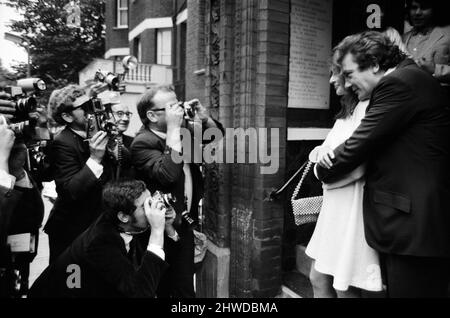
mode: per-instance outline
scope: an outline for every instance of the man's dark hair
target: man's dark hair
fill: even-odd
[[[353,55],[355,61],[358,65],[360,70],[365,70],[372,66],[378,65],[382,71],[386,71],[391,68],[395,67],[406,58],[406,54],[401,51],[398,46],[393,44],[391,40],[387,36],[382,33],[374,31],[366,31],[364,32],[349,36],[342,40],[335,49],[341,52],[338,62],[341,66],[344,58],[349,53]]]
[[[146,186],[144,182],[135,180],[128,180],[126,181],[121,181],[109,183],[106,185],[103,191],[102,198],[103,213],[107,216],[107,218],[115,223],[118,223],[117,213],[121,212],[127,215],[132,215],[136,209],[135,202],[146,190]]]
[[[421,7],[423,9],[432,9],[432,26],[444,26],[450,24],[449,17],[449,6],[448,1],[444,0],[406,0],[406,18],[409,23],[411,23],[410,11],[413,2],[417,2]]]
[[[52,117],[58,124],[63,125],[67,124],[62,118],[62,114],[69,111],[73,110],[73,103],[77,98],[82,96],[86,94],[83,88],[75,84],[71,84],[61,89],[54,90],[50,96],[48,104],[48,108],[51,112]]]
[[[140,100],[137,105],[137,110],[143,124],[146,126],[150,123],[147,117],[147,112],[153,108],[154,104],[153,99],[157,93],[161,91],[166,92],[174,92],[174,87],[171,85],[161,85],[159,86],[155,86],[150,89],[144,94]]]

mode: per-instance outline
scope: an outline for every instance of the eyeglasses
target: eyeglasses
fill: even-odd
[[[126,116],[129,118],[132,118],[130,117],[134,114],[131,112],[127,112],[117,111],[119,112],[114,112],[114,116],[115,114],[118,118],[122,118]]]

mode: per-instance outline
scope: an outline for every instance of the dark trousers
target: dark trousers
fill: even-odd
[[[380,253],[383,278],[384,283],[387,285],[387,298],[443,298],[447,296],[450,278],[450,259],[424,257],[406,256],[387,254]]]

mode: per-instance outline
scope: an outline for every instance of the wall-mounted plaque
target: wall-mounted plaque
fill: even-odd
[[[330,105],[330,91],[329,78],[330,74],[329,65],[332,46],[332,24],[333,4],[333,0],[291,0],[291,21],[289,77],[289,93],[288,108],[295,108],[320,109],[328,109]]]

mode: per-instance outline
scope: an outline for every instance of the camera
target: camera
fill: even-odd
[[[30,119],[29,114],[35,112],[38,105],[37,101],[35,97],[42,92],[46,90],[46,85],[44,81],[38,78],[28,78],[17,81],[17,86],[8,86],[5,88],[5,92],[11,95],[11,100],[15,102],[15,112],[13,120],[10,122],[14,123],[18,123],[25,122]],[[31,92],[31,96],[27,95]]]
[[[184,111],[184,118],[188,120],[193,121],[195,117],[196,113],[196,106],[198,105],[198,101],[196,100],[192,100],[194,101],[186,102],[179,102],[178,104]]]
[[[137,67],[138,62],[136,57],[130,55],[125,57],[122,61],[122,65],[124,69],[124,73],[120,74],[116,74],[112,72],[108,71],[104,71],[100,69],[96,72],[95,76],[95,80],[103,83],[107,84],[110,90],[117,91],[124,91],[125,87],[121,83],[124,79],[127,73]]]
[[[1,115],[0,125],[7,125],[16,135],[16,141],[24,143],[27,149],[27,169],[32,173],[39,173],[45,170],[46,166],[46,157],[45,150],[47,145],[47,141],[50,137],[47,128],[43,128],[37,127],[37,119],[30,117],[30,114],[37,111],[38,103],[36,98],[42,92],[46,90],[46,85],[44,81],[38,78],[25,78],[17,81],[17,86],[7,86],[4,91],[11,95],[11,100],[15,102],[15,113],[9,123]]]
[[[112,90],[116,91],[120,91],[121,89],[119,76],[111,72],[107,72],[100,70],[99,69],[96,73],[95,78],[99,81],[108,84],[108,85]]]
[[[102,102],[100,98],[92,98],[88,101],[86,101],[83,107],[87,115],[88,120],[87,133],[87,139],[89,139],[99,131],[104,131],[108,133],[108,135],[113,136],[117,135],[117,126],[110,105],[105,106]],[[99,69],[95,75],[94,81],[101,82],[107,84],[110,91],[124,91],[125,87],[121,83],[129,71],[137,67],[138,60],[133,56],[126,56],[122,61],[122,65],[125,71],[121,74],[117,74]]]
[[[175,207],[175,203],[177,202],[176,198],[170,193],[163,193],[159,191],[155,191],[153,195],[153,199],[156,200],[160,200],[165,206],[167,210],[172,209],[176,211]],[[185,220],[189,226],[193,226],[195,225],[195,221],[191,218],[188,211],[185,211],[179,215],[177,213],[177,217],[175,221],[176,224],[180,225],[181,221],[181,218]],[[185,203],[185,209],[186,207],[186,201]]]
[[[95,98],[91,98],[83,105],[83,109],[86,114],[88,122],[87,129],[87,138],[89,139],[93,137],[98,131],[105,131],[108,135],[113,136],[117,135],[117,127],[110,107],[105,107],[100,99]]]
[[[152,196],[152,200],[154,201],[155,200],[159,201],[164,204],[165,208],[169,210],[170,209],[174,209],[174,204],[176,201],[176,199],[169,193],[163,193],[159,191],[155,191]]]

